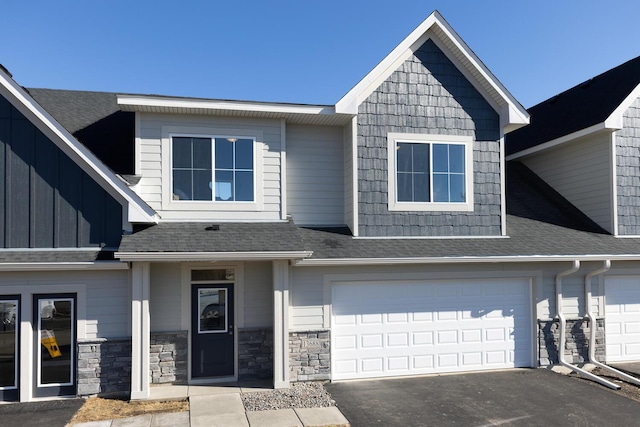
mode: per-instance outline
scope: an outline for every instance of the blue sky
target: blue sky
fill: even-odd
[[[526,108],[587,79],[640,55],[640,36],[637,31],[640,2],[633,0],[596,1],[552,0],[521,1],[473,0],[322,0],[275,0],[145,1],[139,0],[79,1],[3,0],[2,5],[3,42],[0,46],[0,61],[22,86],[247,100],[331,104],[336,102],[436,8],[498,78]]]

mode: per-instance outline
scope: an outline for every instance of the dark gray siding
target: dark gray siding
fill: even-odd
[[[640,99],[637,99],[623,115],[623,128],[616,133],[617,194],[618,216],[618,233],[622,235],[640,235]]]
[[[120,240],[122,225],[122,207],[3,97],[0,97],[0,181],[0,248],[36,248],[117,246]]]
[[[433,42],[429,40],[406,61],[374,92],[359,106],[358,121],[358,182],[359,232],[361,236],[434,236],[499,235],[501,231],[500,157],[499,152],[500,129],[498,115],[480,94]],[[387,204],[387,136],[389,132],[473,136],[476,141],[473,148],[474,188],[474,212],[389,212]]]

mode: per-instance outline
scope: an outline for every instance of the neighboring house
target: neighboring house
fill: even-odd
[[[286,104],[21,88],[8,73],[0,70],[0,213],[4,222],[0,232],[0,305],[4,328],[0,333],[0,397],[4,400],[32,400],[42,397],[129,391],[134,399],[148,398],[151,384],[195,384],[271,377],[276,388],[295,381],[351,379],[539,366],[557,361],[558,305],[567,318],[572,361],[586,358],[584,281],[593,292],[592,305],[601,335],[606,322],[607,349],[597,340],[598,354],[612,360],[639,359],[633,351],[614,356],[610,330],[632,324],[632,317],[616,316],[612,288],[629,301],[640,303],[640,239],[613,236],[604,222],[578,203],[526,160],[505,162],[505,134],[510,133],[507,154],[518,156],[518,141],[510,135],[530,122],[528,114],[436,11],[432,14],[335,105]],[[564,286],[564,297],[556,295],[556,283]],[[624,190],[610,186],[613,195]]]

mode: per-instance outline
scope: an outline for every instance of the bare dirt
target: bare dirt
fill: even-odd
[[[599,376],[620,386],[620,390],[613,390],[600,385],[588,379],[584,378],[572,373],[571,375],[583,381],[587,381],[596,385],[607,389],[614,393],[616,393],[633,400],[640,402],[640,387],[625,380],[617,376],[599,368],[596,368],[591,371],[594,374]]]
[[[171,401],[131,401],[116,399],[110,399],[93,397],[86,400],[84,404],[71,420],[70,424],[130,417],[146,414],[173,412],[189,411],[189,404],[187,400]]]

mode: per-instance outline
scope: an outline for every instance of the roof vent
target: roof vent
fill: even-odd
[[[204,229],[207,231],[217,231],[221,228],[220,227],[218,224],[215,224],[208,226]]]

